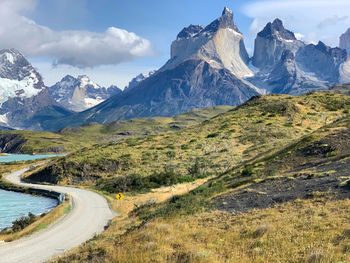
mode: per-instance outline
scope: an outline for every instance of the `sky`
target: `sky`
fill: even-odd
[[[233,10],[235,17],[235,22],[245,37],[245,42],[248,52],[252,54],[256,35],[267,23],[278,17],[284,21],[286,27],[296,33],[299,38],[309,43],[316,43],[320,40],[331,46],[337,46],[340,35],[350,27],[350,0],[186,0],[122,0],[0,0],[0,48],[15,48],[21,51],[43,75],[46,85],[50,86],[68,74],[75,76],[85,74],[98,84],[105,86],[116,85],[122,88],[134,77],[140,73],[146,73],[160,67],[169,59],[171,43],[182,28],[191,24],[206,25],[221,15],[222,10],[226,6]]]

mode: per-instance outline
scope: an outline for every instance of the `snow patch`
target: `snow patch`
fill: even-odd
[[[11,63],[12,64],[16,63],[15,62],[15,59],[13,55],[11,53],[5,52],[7,53],[4,53],[5,58],[6,56],[7,61]]]
[[[7,114],[2,114],[4,115],[0,115],[0,123],[4,124],[8,124],[8,121]]]
[[[15,80],[3,78],[0,78],[0,105],[2,104],[10,98],[17,97],[25,98],[29,98],[38,94],[41,90],[34,87],[39,82],[37,78],[33,72],[27,77],[26,77],[22,80]]]

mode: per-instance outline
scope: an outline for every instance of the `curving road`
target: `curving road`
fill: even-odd
[[[29,186],[34,188],[51,190],[67,194],[72,198],[73,206],[69,214],[60,219],[43,231],[34,234],[28,237],[9,243],[0,243],[0,263],[17,263],[21,262],[30,263],[44,262],[54,256],[59,255],[70,249],[78,246],[93,237],[94,235],[102,232],[110,219],[112,219],[114,215],[110,209],[106,200],[101,196],[96,193],[86,190],[68,187],[40,185],[23,183],[20,178],[22,174],[26,172],[28,168],[11,173],[4,178],[14,184],[22,186]]]

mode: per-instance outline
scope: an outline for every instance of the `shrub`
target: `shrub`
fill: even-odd
[[[252,176],[253,174],[253,167],[250,165],[246,165],[248,166],[245,166],[241,173],[242,176]]]
[[[198,178],[202,178],[207,175],[203,169],[204,164],[197,159],[193,166],[189,168],[189,175],[181,175],[176,173],[172,167],[165,167],[163,172],[155,173],[149,176],[145,176],[134,174],[114,178],[100,179],[97,183],[97,188],[101,190],[106,191],[110,193],[125,192],[133,192],[148,191],[153,188],[158,188],[164,186],[169,186],[180,183],[190,182]]]
[[[214,138],[219,136],[219,133],[210,133],[212,134],[208,134],[207,137],[208,138]]]
[[[12,223],[12,229],[14,232],[18,232],[22,230],[34,222],[35,222],[36,218],[36,216],[34,214],[30,213],[29,212],[27,216],[24,216],[16,220]]]

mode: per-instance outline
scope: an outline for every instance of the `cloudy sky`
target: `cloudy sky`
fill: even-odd
[[[133,76],[161,67],[169,57],[170,44],[182,28],[190,24],[207,24],[220,15],[224,5],[234,10],[236,23],[245,36],[247,49],[252,52],[255,35],[268,22],[278,17],[282,19],[287,27],[307,42],[316,42],[320,39],[330,46],[336,46],[340,35],[350,26],[350,1],[346,0],[186,0],[167,1],[161,0],[140,1],[136,0],[15,0],[0,0],[0,48],[16,48],[23,52],[39,70],[43,76],[47,85],[51,85],[67,74],[75,75],[86,74],[98,83],[107,86],[113,84],[124,87]]]

